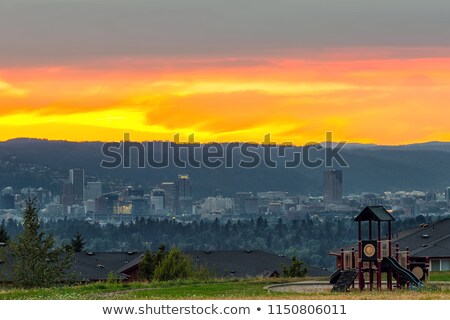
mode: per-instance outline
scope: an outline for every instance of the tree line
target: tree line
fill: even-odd
[[[189,223],[184,223],[169,219],[138,219],[128,224],[123,223],[117,226],[112,224],[103,225],[84,221],[67,219],[47,222],[41,226],[47,233],[52,234],[59,245],[70,245],[76,235],[83,237],[83,248],[88,251],[144,251],[148,250],[156,252],[162,243],[169,248],[178,247],[181,251],[194,250],[263,250],[292,257],[296,256],[307,264],[333,268],[334,260],[329,254],[329,250],[356,243],[357,233],[356,224],[351,217],[341,217],[307,216],[305,219],[286,221],[281,218],[271,223],[263,217],[255,219],[221,222],[217,219],[213,221],[196,221]],[[398,220],[394,223],[394,232],[398,232],[425,222],[431,222],[431,218],[421,216],[414,218]],[[4,228],[12,239],[21,232],[23,226],[13,221],[2,221],[0,230]],[[384,235],[388,230],[382,230]]]

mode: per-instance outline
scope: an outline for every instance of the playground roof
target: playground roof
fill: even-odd
[[[358,221],[393,221],[395,220],[393,216],[388,212],[387,212],[383,206],[367,206],[367,207],[363,209],[359,215],[353,220]]]

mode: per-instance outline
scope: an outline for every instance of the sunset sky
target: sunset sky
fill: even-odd
[[[2,0],[0,6],[0,140],[24,137],[79,141],[121,141],[124,132],[130,133],[133,140],[171,140],[178,132],[183,140],[193,132],[198,141],[260,141],[270,132],[274,141],[300,144],[325,140],[325,131],[333,131],[335,140],[393,145],[437,140],[450,142],[450,3],[446,1],[395,0],[378,2],[357,0],[330,1],[320,0],[240,0],[149,0]]]

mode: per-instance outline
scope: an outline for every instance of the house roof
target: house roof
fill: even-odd
[[[111,271],[115,273],[119,279],[125,279],[129,277],[117,271],[119,269],[130,261],[137,257],[142,253],[134,252],[80,252],[74,254],[74,263],[72,267],[74,273],[77,277],[77,279],[84,280],[106,280]]]
[[[102,253],[91,255],[86,254],[88,253],[74,253],[74,261],[72,265],[66,273],[72,280],[79,281],[102,281],[107,280],[110,273],[115,273],[118,279],[124,280],[128,278],[127,275],[119,273],[115,270],[119,269],[119,264],[124,264],[124,260],[123,257],[128,255],[128,253]],[[14,263],[13,258],[8,247],[4,247],[2,255],[0,258],[2,261],[0,264],[0,282],[11,282],[13,278],[12,272]]]
[[[129,277],[127,275],[119,273],[113,270],[109,270],[101,267],[102,266],[95,266],[87,264],[80,262],[75,262],[68,272],[67,271],[68,275],[74,276],[74,280],[83,282],[90,281],[102,281],[107,280],[110,274],[114,273],[119,280],[125,280]]]
[[[241,250],[231,250],[229,251],[184,251],[190,257],[194,263],[204,266],[215,275],[221,277],[236,277],[240,278],[251,277],[259,277],[271,274],[275,271],[281,273],[282,265],[288,266],[291,260],[284,256],[257,250],[253,251],[249,250],[245,251]],[[73,276],[75,281],[99,281],[106,280],[111,272],[116,274],[117,278],[124,280],[128,278],[127,271],[135,269],[141,261],[144,253],[142,252],[96,252],[92,253],[80,252],[74,254],[74,262],[66,274]],[[5,249],[4,254],[3,261],[0,265],[0,282],[4,281],[8,282],[12,281],[12,277],[13,257]],[[310,266],[306,266],[308,272],[308,276],[316,277],[325,276],[329,276],[330,272],[321,268]]]
[[[409,248],[411,256],[424,257],[450,257],[450,219],[446,219],[431,224],[429,225],[425,224],[417,228],[415,228],[410,232],[400,233],[397,238],[393,238],[393,244],[398,243],[401,248]]]
[[[113,271],[119,270],[122,267],[141,255],[142,255],[142,252],[137,252],[133,251],[131,252],[83,252],[75,253],[74,257],[76,263],[93,266],[99,266],[106,270]]]
[[[354,220],[357,221],[393,221],[395,220],[393,216],[388,212],[387,212],[383,206],[366,206],[361,212]]]
[[[281,272],[282,265],[288,266],[291,260],[284,256],[257,250],[252,251],[236,250],[229,250],[225,251],[184,251],[195,263],[203,266],[216,275],[222,277],[253,277],[262,276],[268,273],[275,271]],[[309,276],[316,277],[325,276],[329,276],[330,272],[321,268],[310,266],[306,266]],[[126,274],[129,270],[136,268],[142,259],[142,255],[128,264],[116,271]]]
[[[450,257],[450,235],[443,239],[434,243],[430,245],[425,244],[425,248],[424,246],[420,251],[420,249],[412,253],[412,255],[416,256],[433,257]]]

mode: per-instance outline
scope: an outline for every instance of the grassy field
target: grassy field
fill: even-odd
[[[450,271],[442,271],[438,272],[434,271],[430,273],[430,281],[450,281]]]
[[[326,299],[421,299],[450,299],[450,290],[429,289],[418,291],[402,290],[375,292],[364,292],[354,291],[347,293],[302,293],[280,292],[270,292],[263,288],[271,284],[282,282],[287,280],[279,279],[273,281],[266,279],[256,280],[223,281],[197,282],[193,281],[161,283],[149,283],[111,284],[101,283],[77,286],[25,290],[10,288],[0,288],[0,299],[4,300],[35,299],[43,300],[47,299],[54,300],[88,300],[93,299],[116,300],[139,300],[148,299],[161,300],[166,299],[170,300],[177,299],[315,299],[319,300]]]

